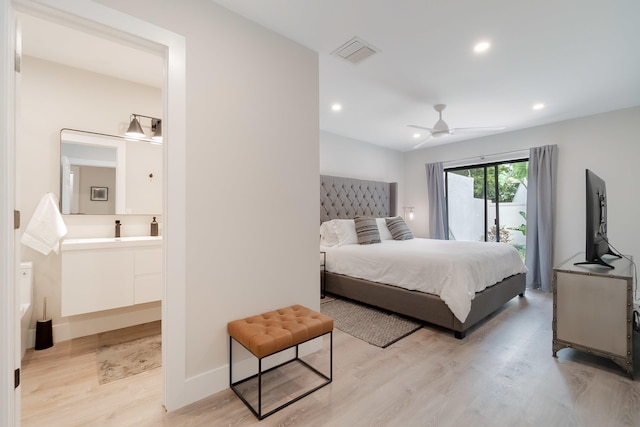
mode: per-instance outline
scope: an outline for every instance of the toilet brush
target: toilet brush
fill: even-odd
[[[47,320],[46,311],[47,300],[46,297],[43,300],[43,316],[42,320],[38,320],[36,326],[36,331],[35,350],[41,350],[49,348],[53,346],[52,325],[52,320],[50,319]]]

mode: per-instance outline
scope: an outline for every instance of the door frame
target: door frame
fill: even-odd
[[[1,36],[0,51],[1,63],[6,65],[0,69],[0,145],[0,305],[0,375],[0,425],[12,426],[19,425],[19,408],[20,400],[16,398],[16,392],[14,386],[14,370],[20,365],[16,358],[16,325],[14,239],[13,221],[15,181],[14,118],[14,74],[15,22],[10,0],[0,0],[0,32]]]
[[[449,210],[449,174],[459,170],[480,169],[484,169],[483,180],[483,227],[484,241],[487,241],[489,231],[490,227],[487,221],[488,217],[487,196],[487,186],[488,182],[487,177],[489,168],[494,168],[494,178],[493,185],[496,198],[495,204],[496,206],[495,218],[496,234],[496,241],[499,241],[500,235],[499,231],[500,221],[500,204],[498,196],[499,192],[498,169],[500,165],[513,163],[528,162],[530,157],[518,157],[517,158],[484,163],[457,166],[444,168],[445,178],[446,210],[447,222],[450,225]],[[449,230],[447,230],[447,239],[449,239]]]
[[[0,208],[0,252],[1,258],[0,289],[0,311],[6,313],[0,328],[0,414],[8,414],[0,419],[0,425],[20,425],[20,408],[15,407],[15,392],[13,388],[13,365],[19,366],[20,361],[15,359],[15,333],[14,274],[17,261],[13,259],[14,248],[13,221],[15,178],[15,164],[13,56],[14,20],[16,10],[32,14],[44,14],[49,19],[79,23],[120,38],[130,35],[131,41],[162,52],[165,58],[165,77],[162,91],[163,95],[164,170],[163,233],[162,373],[163,377],[163,403],[169,411],[188,404],[189,395],[185,376],[186,347],[184,341],[186,326],[186,295],[185,288],[186,270],[185,241],[186,217],[184,189],[186,185],[186,42],[184,37],[145,21],[99,4],[82,0],[0,0],[0,33],[4,41],[0,50],[5,66],[0,72],[0,96],[2,100],[0,124],[5,131],[0,133],[0,166],[4,172],[0,176]]]

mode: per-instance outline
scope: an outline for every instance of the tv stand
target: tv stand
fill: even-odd
[[[614,269],[590,268],[575,265],[585,264],[576,261],[584,258],[584,254],[580,253],[553,269],[553,339],[552,344],[553,356],[557,358],[557,351],[566,348],[572,348],[609,359],[619,365],[632,379],[634,374],[633,335],[633,293],[634,271],[630,259],[624,258],[609,260]]]
[[[599,265],[612,269],[616,268],[599,257],[598,256],[596,260],[589,261],[575,262],[574,265]],[[613,252],[609,246],[608,252],[604,255],[610,255],[614,256],[618,258],[622,258],[622,256]]]

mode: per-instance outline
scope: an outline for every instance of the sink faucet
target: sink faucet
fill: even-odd
[[[120,220],[116,220],[115,223],[115,237],[118,238],[120,237],[121,225]]]

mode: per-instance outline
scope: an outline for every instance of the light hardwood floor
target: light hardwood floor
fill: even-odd
[[[94,349],[106,341],[124,341],[153,333],[159,326],[116,332],[59,343],[50,349],[38,351],[30,350],[23,361],[22,397],[24,426],[307,426],[640,426],[640,382],[631,380],[612,362],[568,349],[560,351],[557,358],[552,358],[551,339],[552,298],[550,294],[528,291],[525,298],[515,298],[462,340],[456,340],[451,333],[427,326],[385,349],[369,345],[338,330],[334,331],[334,378],[331,384],[259,422],[229,389],[171,413],[166,413],[161,404],[161,370],[157,369],[104,385],[98,385]]]

